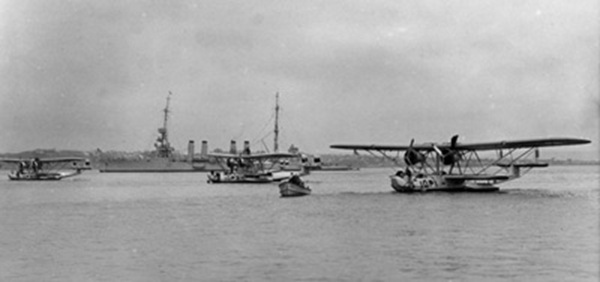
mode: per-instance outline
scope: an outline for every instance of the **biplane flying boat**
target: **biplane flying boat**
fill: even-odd
[[[539,147],[578,145],[587,144],[592,142],[586,139],[564,138],[552,138],[465,144],[458,143],[458,135],[454,135],[449,143],[435,144],[437,143],[414,144],[414,138],[408,146],[382,145],[331,145],[330,148],[360,151],[365,151],[373,155],[379,155],[393,162],[398,166],[402,167],[400,160],[404,161],[405,167],[397,171],[395,175],[390,176],[392,188],[398,192],[417,192],[438,191],[461,192],[486,192],[499,190],[497,184],[518,178],[525,174],[534,168],[547,167],[548,163],[540,162],[539,157]],[[481,158],[479,153],[484,151],[495,152],[495,158],[491,160]],[[396,152],[395,156],[391,153]]]
[[[11,171],[8,175],[10,180],[21,181],[34,181],[55,180],[59,180],[80,174],[82,170],[90,170],[91,168],[90,161],[84,158],[76,157],[58,157],[56,158],[35,158],[28,160],[21,158],[1,158],[0,162],[10,164],[16,166],[16,170]]]
[[[235,141],[231,141],[231,148],[229,153],[209,153],[208,157],[217,160],[223,171],[211,171],[208,175],[208,183],[266,183],[283,180],[291,177],[295,175],[299,176],[304,175],[304,171],[284,171],[279,168],[280,161],[286,159],[299,158],[300,156],[296,154],[284,153],[265,153],[251,154],[248,140],[244,142],[245,148],[241,153],[237,153],[235,146]]]

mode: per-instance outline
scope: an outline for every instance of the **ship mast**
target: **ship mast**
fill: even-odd
[[[169,94],[167,97],[166,107],[164,109],[164,119],[163,123],[164,133],[164,140],[168,145],[168,136],[167,125],[169,110],[170,98],[172,94],[170,90],[169,92]]]
[[[279,130],[278,126],[279,106],[279,102],[278,104],[279,98],[279,94],[280,93],[276,92],[276,99],[275,116],[274,135],[274,145],[273,149],[276,154],[278,151],[278,138]]]
[[[157,151],[158,157],[164,157],[166,158],[171,156],[172,149],[169,143],[168,138],[168,133],[167,126],[169,110],[170,97],[172,94],[170,90],[167,97],[167,101],[166,106],[163,111],[164,113],[163,127],[158,129],[159,134],[160,134],[155,143],[155,147]]]

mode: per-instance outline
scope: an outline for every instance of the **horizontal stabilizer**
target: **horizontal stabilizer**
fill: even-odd
[[[492,181],[496,181],[509,180],[510,178],[509,176],[505,175],[443,175],[444,179],[448,181],[460,181],[475,180],[479,180],[483,181],[487,180]]]
[[[543,167],[547,167],[550,165],[547,163],[516,163],[512,164],[502,163],[498,163],[497,166],[506,168],[511,166],[514,167],[524,168]]]

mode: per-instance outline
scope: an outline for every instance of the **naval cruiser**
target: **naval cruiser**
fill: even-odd
[[[195,146],[193,139],[189,141],[187,155],[176,154],[168,139],[168,131],[167,126],[169,111],[169,106],[171,91],[167,98],[166,106],[163,111],[164,115],[163,126],[157,130],[159,135],[154,145],[155,149],[152,153],[144,155],[132,156],[127,157],[123,156],[101,156],[98,170],[105,173],[118,172],[116,173],[132,172],[136,173],[145,172],[157,173],[164,172],[203,172],[221,170],[220,166],[214,162],[210,162],[207,156],[208,150],[208,146],[207,141],[202,141],[201,153],[199,159],[194,156]]]

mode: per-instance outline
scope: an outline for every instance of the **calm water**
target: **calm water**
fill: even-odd
[[[280,198],[277,185],[208,185],[204,174],[103,174],[92,172],[58,182],[22,183],[0,179],[0,281],[398,281],[447,281],[515,280],[524,281],[599,281],[599,168],[595,166],[559,166],[535,171],[521,179],[501,185],[503,192],[488,194],[398,194],[392,192],[387,176],[391,169],[367,169],[357,172],[314,173],[304,179],[313,187],[313,195],[300,198]]]

